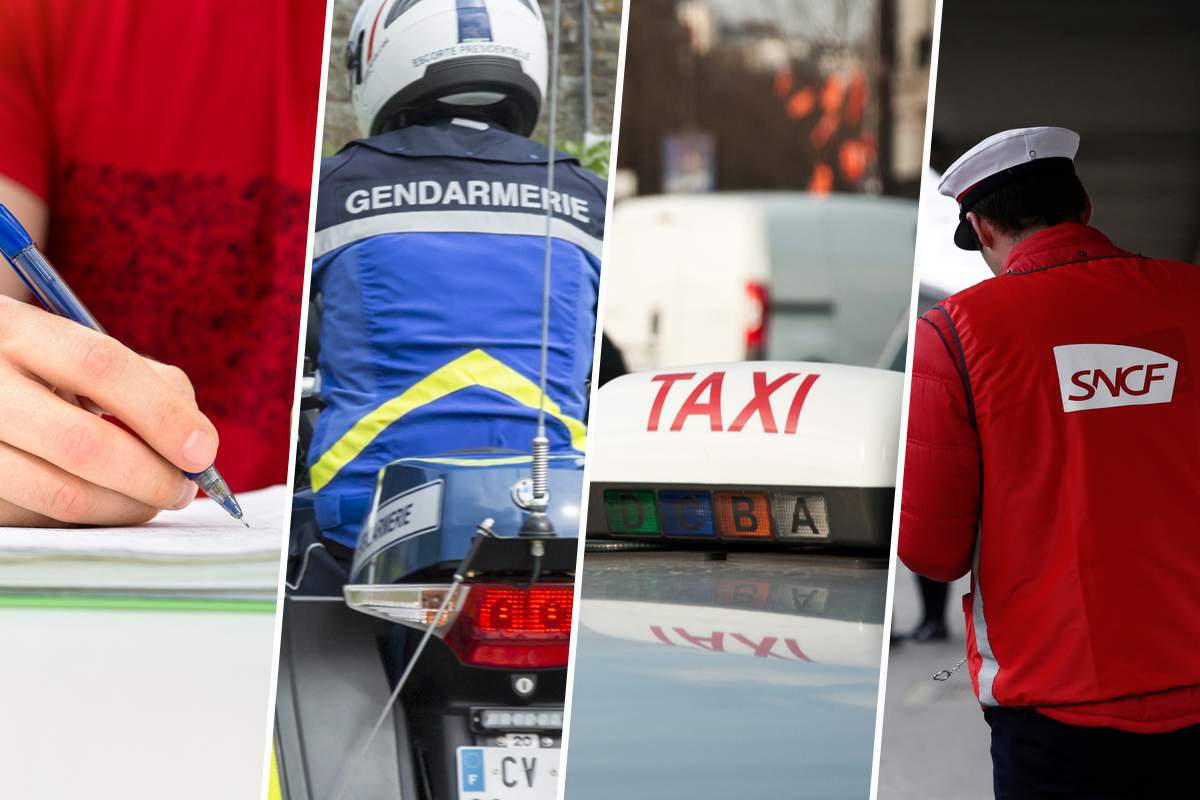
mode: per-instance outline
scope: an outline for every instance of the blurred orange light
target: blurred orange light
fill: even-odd
[[[862,140],[849,140],[844,142],[839,149],[839,165],[843,176],[850,182],[858,182],[864,177],[870,157],[870,149]]]
[[[833,171],[829,166],[823,163],[818,163],[814,168],[813,174],[808,187],[808,191],[817,194],[827,194],[832,191],[834,178]]]
[[[845,94],[845,90],[841,81],[836,75],[829,75],[821,92],[821,107],[828,114],[836,112],[842,105]]]
[[[839,117],[835,114],[824,114],[813,129],[810,135],[810,140],[815,149],[819,149],[825,146],[835,133],[839,125]]]
[[[816,101],[814,91],[810,88],[806,87],[792,94],[787,103],[787,113],[789,117],[795,120],[801,119],[808,115],[812,110]]]

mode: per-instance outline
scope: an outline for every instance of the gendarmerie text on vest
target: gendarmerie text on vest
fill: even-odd
[[[430,206],[448,206],[506,208],[518,208],[545,212],[547,205],[547,188],[535,184],[511,181],[459,180],[440,181],[427,179],[377,185],[352,191],[347,195],[344,207],[352,215],[383,209]],[[590,222],[588,201],[566,193],[555,191],[549,194],[549,207],[557,214],[584,223]]]

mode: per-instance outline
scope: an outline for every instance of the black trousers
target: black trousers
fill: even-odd
[[[1162,734],[1136,734],[1103,727],[1083,727],[1064,724],[1031,710],[994,708],[984,711],[992,732],[993,783],[996,800],[1078,798],[1082,800],[1113,800],[1130,798],[1163,799],[1200,797],[1200,725]]]
[[[946,624],[946,613],[949,584],[937,581],[921,576],[917,576],[922,603],[923,618],[921,623],[935,623],[939,622]]]

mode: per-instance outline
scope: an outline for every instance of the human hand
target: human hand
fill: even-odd
[[[219,444],[215,427],[198,409],[191,383],[180,369],[143,358],[111,338],[17,300],[0,296],[0,525],[34,526],[142,524],[162,509],[183,508],[193,500],[198,488],[179,471],[199,472],[212,464]],[[136,433],[136,437],[83,407],[99,407]]]

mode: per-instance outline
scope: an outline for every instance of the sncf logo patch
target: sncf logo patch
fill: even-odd
[[[1151,350],[1123,345],[1091,344],[1060,345],[1053,348],[1057,369],[1064,412],[1069,412],[1123,406],[1167,403],[1172,400],[1177,370],[1177,360]]]

